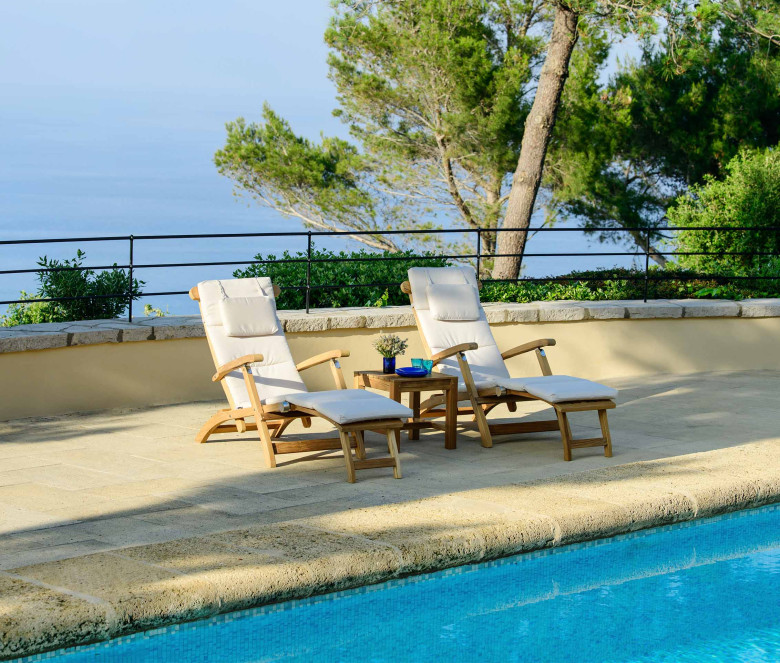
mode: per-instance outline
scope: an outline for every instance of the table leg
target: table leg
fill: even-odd
[[[401,402],[401,393],[399,388],[397,384],[393,381],[390,385],[389,396],[391,399],[399,403]],[[394,429],[395,436],[397,447],[400,452],[401,446],[401,440],[400,429]]]
[[[415,391],[413,392],[409,392],[409,406],[413,413],[413,421],[417,423],[420,419],[420,392]],[[409,440],[419,440],[419,429],[415,427],[410,429],[408,435]]]
[[[456,449],[457,424],[458,408],[458,392],[457,381],[446,390],[445,439],[445,449]]]

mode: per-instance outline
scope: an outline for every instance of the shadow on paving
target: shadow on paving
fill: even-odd
[[[507,527],[506,512],[544,520],[543,528],[550,529],[549,497],[580,500],[585,520],[590,501],[618,503],[632,492],[635,480],[657,481],[661,503],[648,498],[649,512],[633,514],[638,527],[647,526],[673,485],[697,486],[705,469],[699,457],[687,454],[777,439],[780,428],[780,373],[759,372],[662,377],[617,381],[620,391],[619,407],[609,413],[616,456],[606,460],[598,449],[576,449],[573,463],[563,463],[561,443],[557,432],[498,438],[493,449],[482,449],[473,434],[459,436],[457,451],[445,451],[440,433],[423,433],[419,442],[402,441],[403,480],[393,480],[388,470],[360,471],[357,484],[348,484],[339,451],[283,458],[276,470],[264,469],[256,433],[218,436],[204,446],[194,443],[194,433],[214,409],[215,403],[168,406],[124,412],[49,418],[0,424],[0,528],[0,570],[136,545],[159,543],[302,518],[314,519],[327,530],[363,507],[398,504],[426,498],[442,498],[442,511],[426,511],[421,521],[401,507],[415,540],[457,538],[459,509],[484,526]],[[573,417],[575,437],[592,437],[599,424],[594,417]],[[383,452],[380,436],[368,436],[369,451]],[[674,458],[674,463],[624,465],[636,461]],[[68,472],[74,472],[85,487],[68,486]],[[547,410],[526,415],[527,419],[550,418]],[[610,529],[592,525],[591,538]],[[460,558],[452,549],[453,565],[477,558]],[[4,471],[3,462],[29,465]],[[681,507],[685,513],[697,510],[697,503]],[[37,456],[50,465],[33,466]],[[373,539],[370,529],[357,535]],[[25,445],[32,447],[32,455],[25,455]],[[39,453],[38,445],[53,447]]]

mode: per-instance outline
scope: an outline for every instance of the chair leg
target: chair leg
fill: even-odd
[[[276,468],[276,461],[271,433],[265,421],[259,417],[257,417],[257,426],[258,432],[263,448],[264,457],[267,468]]]
[[[556,413],[558,418],[564,451],[564,461],[572,461],[571,448],[572,434],[567,415],[566,413],[561,411],[556,408]]]
[[[366,453],[363,434],[363,431],[355,431],[351,433],[355,441],[355,453],[356,457],[360,460],[366,460]]]
[[[391,430],[389,429],[385,431],[388,435],[388,439],[389,441],[389,436],[392,432],[393,437],[395,441],[396,448],[399,452],[401,448],[401,430],[396,428]],[[388,440],[388,451],[391,452],[391,449]],[[375,432],[381,432],[381,429]]]
[[[611,438],[606,410],[598,410],[598,415],[602,433],[605,442],[604,453],[605,457],[612,457],[612,445]]]
[[[196,442],[200,443],[204,443],[217,428],[226,421],[231,420],[230,411],[228,410],[221,410],[208,419],[196,435]]]
[[[393,473],[394,471],[394,478],[401,479],[402,475],[398,450],[396,444],[396,440],[395,433],[400,433],[400,429],[395,429],[391,430],[387,430],[388,447],[390,454],[394,460]]]
[[[481,443],[484,448],[490,448],[493,446],[492,437],[485,413],[481,406],[475,402],[472,402],[474,413],[474,417],[476,421],[478,429],[480,433]]]
[[[293,419],[288,419],[281,422],[277,428],[272,431],[272,439],[280,439],[282,435],[286,428],[292,423]]]
[[[463,353],[457,355],[459,365],[469,398],[480,435],[482,447],[489,448],[493,447],[492,437],[485,413],[478,401],[478,396],[471,372],[468,364]]]
[[[347,477],[349,483],[356,483],[356,476],[353,458],[352,457],[351,446],[349,438],[346,432],[339,430],[340,438],[347,471]]]

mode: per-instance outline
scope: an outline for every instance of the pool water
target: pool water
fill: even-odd
[[[241,663],[268,661],[356,661],[375,663],[393,661],[580,662],[778,662],[780,654],[780,505],[750,511],[444,571],[355,590],[241,612],[122,638],[105,643],[41,655],[24,660],[55,659],[63,663],[104,662]]]

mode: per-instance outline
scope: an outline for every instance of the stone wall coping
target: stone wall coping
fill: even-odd
[[[526,303],[484,303],[487,319],[492,324],[559,322],[572,322],[594,320],[694,318],[757,318],[780,317],[780,297],[736,301],[719,299],[701,300],[682,299],[664,300],[549,301]],[[136,318],[132,323],[118,319],[34,324],[0,328],[0,353],[17,352],[109,343],[198,338],[205,336],[200,315],[175,315],[173,316]],[[280,310],[279,317],[286,332],[301,333],[343,329],[389,329],[416,326],[411,306],[365,307],[312,309],[310,313],[300,310]]]

